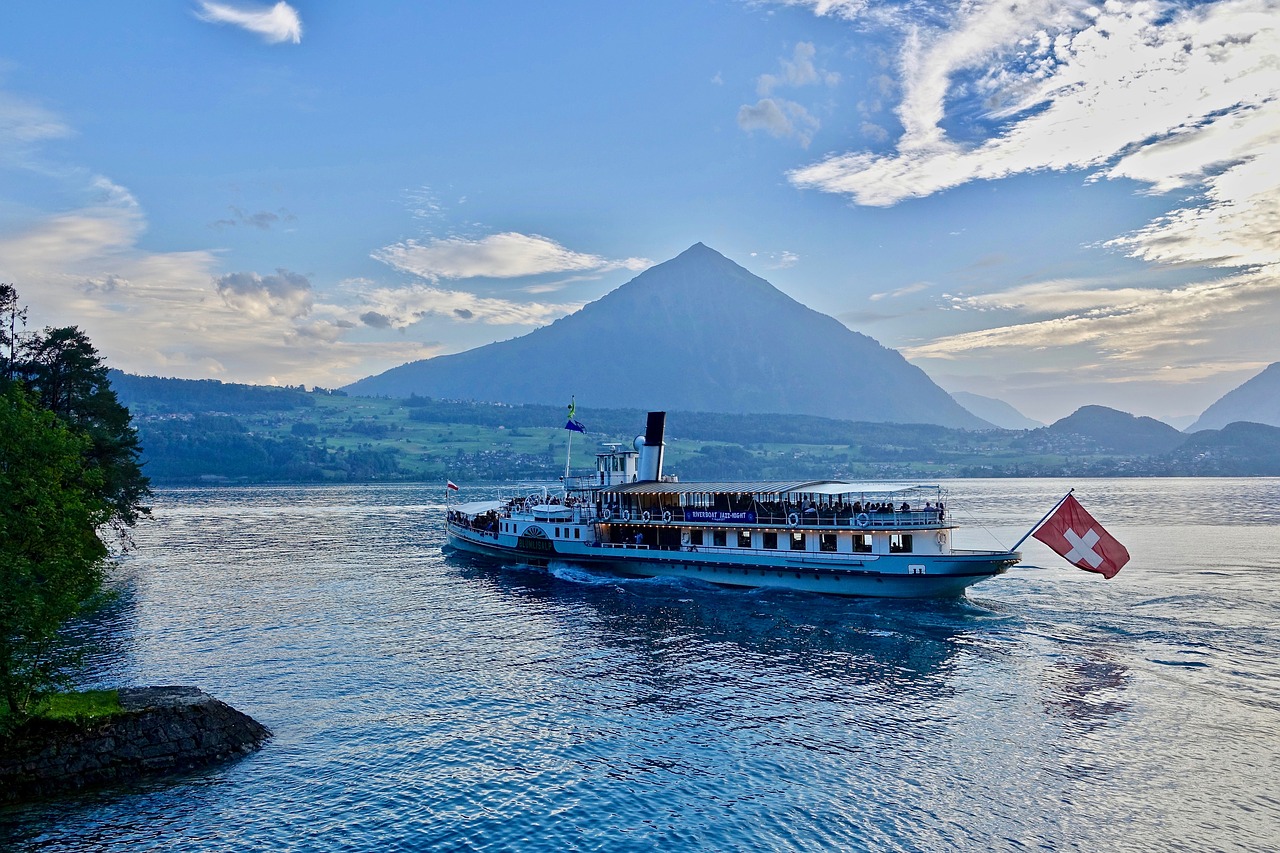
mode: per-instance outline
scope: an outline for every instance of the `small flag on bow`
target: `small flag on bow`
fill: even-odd
[[[1073,495],[1068,494],[1052,515],[1043,522],[1032,535],[1079,568],[1101,574],[1109,580],[1131,559],[1127,549],[1101,526],[1080,504]]]
[[[446,480],[446,485],[448,490],[459,491],[459,486],[450,480]]]

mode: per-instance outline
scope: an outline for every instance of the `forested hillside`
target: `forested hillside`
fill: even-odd
[[[143,378],[113,375],[122,399],[134,412],[147,473],[157,483],[353,482],[399,480],[485,482],[555,478],[563,474],[569,435],[564,429],[566,408],[549,405],[510,405],[412,397],[398,400],[347,396],[338,392]],[[1121,441],[1147,423],[1121,412],[1089,410],[1035,431],[959,430],[934,425],[863,423],[810,416],[758,415],[670,412],[668,420],[666,471],[688,480],[818,477],[931,479],[972,476],[1228,475],[1278,473],[1272,461],[1280,455],[1280,433],[1223,430],[1199,433],[1193,446],[1168,449],[1168,435],[1161,430],[1158,441]],[[589,470],[601,442],[629,444],[643,428],[645,412],[635,409],[597,409],[579,404],[577,414],[589,433],[574,436],[573,471]]]

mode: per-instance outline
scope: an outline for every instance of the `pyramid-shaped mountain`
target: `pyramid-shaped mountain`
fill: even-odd
[[[731,413],[797,413],[861,421],[935,424],[980,430],[992,426],[969,412],[897,352],[800,303],[700,242],[670,261],[655,266],[581,310],[524,336],[460,353],[409,363],[347,386],[350,393],[372,396],[418,396],[512,403],[566,403],[574,394],[582,407],[638,408]]]

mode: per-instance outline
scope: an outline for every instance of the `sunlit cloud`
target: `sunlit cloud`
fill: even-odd
[[[274,316],[296,319],[309,314],[313,304],[313,295],[310,281],[304,276],[284,269],[278,269],[276,274],[263,276],[253,272],[232,273],[218,277],[215,281],[215,288],[228,306],[254,319],[263,319]]]
[[[577,310],[582,303],[555,304],[535,302],[525,303],[496,298],[478,296],[468,292],[420,284],[406,287],[372,287],[359,294],[357,300],[359,307],[356,314],[361,323],[371,328],[392,329],[405,329],[431,317],[439,317],[452,320],[502,325],[541,325]]]
[[[270,7],[255,6],[251,7],[238,6],[201,0],[196,16],[207,22],[237,26],[260,36],[269,43],[291,42],[296,44],[301,42],[302,30],[300,18],[297,11],[283,0]]]
[[[651,261],[638,258],[615,260],[592,254],[575,252],[546,237],[506,232],[475,239],[457,237],[432,239],[424,241],[409,240],[388,246],[373,253],[373,257],[397,269],[434,282],[442,279],[495,278],[517,278],[552,273],[583,271],[601,272],[620,269],[641,270],[651,266]]]
[[[947,336],[901,350],[909,358],[953,359],[976,352],[1009,354],[1086,345],[1103,360],[1136,361],[1158,352],[1188,351],[1205,344],[1225,326],[1247,326],[1263,334],[1280,320],[1280,309],[1276,305],[1277,280],[1269,274],[1250,273],[1190,284],[1167,290],[1132,288],[1106,289],[1078,289],[1066,283],[1050,282],[985,296],[954,298],[957,307],[1011,312],[1018,316],[1008,324]]]

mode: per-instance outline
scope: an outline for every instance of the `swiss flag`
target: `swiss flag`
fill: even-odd
[[[1080,568],[1101,574],[1109,580],[1131,559],[1124,546],[1107,532],[1080,504],[1072,495],[1068,495],[1051,517],[1034,532],[1033,536]]]

